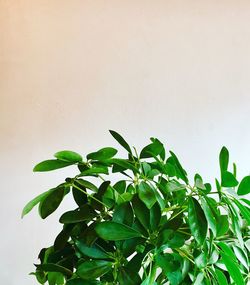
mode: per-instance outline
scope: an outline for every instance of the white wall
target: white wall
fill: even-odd
[[[59,0],[0,0],[0,154],[1,192],[0,221],[1,225],[0,246],[0,265],[1,285],[31,285],[35,283],[34,278],[27,275],[32,269],[40,248],[50,245],[60,228],[56,221],[65,207],[71,204],[68,200],[54,216],[44,221],[39,219],[36,210],[21,221],[20,214],[25,203],[39,193],[59,183],[69,173],[65,170],[46,174],[32,174],[32,168],[35,163],[51,157],[54,152],[64,149],[71,149],[85,154],[100,147],[116,144],[108,133],[108,129],[118,130],[134,145],[139,147],[147,143],[150,136],[156,136],[166,143],[167,147],[176,151],[187,170],[193,174],[196,170],[211,182],[218,171],[217,157],[220,147],[225,144],[231,151],[234,160],[238,163],[240,174],[248,174],[250,170],[250,129],[249,124],[250,112],[250,1],[167,1],[147,1]]]

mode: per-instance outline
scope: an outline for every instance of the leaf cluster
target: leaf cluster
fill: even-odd
[[[215,180],[215,188],[209,183],[205,183],[200,175],[196,174],[191,181],[175,153],[171,151],[167,154],[163,144],[156,138],[151,138],[151,142],[138,153],[135,148],[131,148],[121,135],[114,131],[110,131],[111,135],[127,152],[127,158],[118,158],[116,148],[106,147],[88,154],[85,159],[79,154],[72,151],[61,151],[56,153],[52,159],[41,162],[34,167],[35,172],[50,171],[71,166],[77,167],[77,174],[73,177],[69,177],[61,184],[37,196],[24,207],[22,216],[27,215],[37,204],[41,218],[45,219],[57,209],[66,195],[71,195],[75,202],[75,208],[63,213],[59,220],[62,225],[62,230],[57,236],[52,246],[41,250],[38,257],[40,261],[33,273],[40,284],[59,285],[102,285],[106,284],[135,285],[158,285],[162,284],[179,285],[193,284],[198,285],[225,285],[229,284],[244,285],[250,283],[250,201],[244,196],[250,193],[250,175],[238,180],[235,163],[231,172],[229,168],[229,151],[223,146],[219,156],[220,177]],[[118,179],[114,181],[109,180],[111,174]]]

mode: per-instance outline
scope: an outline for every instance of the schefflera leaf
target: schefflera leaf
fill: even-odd
[[[190,196],[188,203],[188,220],[190,229],[192,234],[200,247],[203,244],[207,234],[207,227],[208,227],[206,218],[204,213],[199,203],[195,198],[191,197]]]
[[[60,151],[54,154],[54,157],[58,159],[59,160],[64,161],[71,162],[75,163],[83,161],[82,160],[82,156],[79,154],[73,151],[67,150],[62,150],[64,151]]]
[[[112,267],[112,263],[111,261],[101,260],[92,260],[90,261],[86,261],[82,263],[77,267],[76,274],[83,279],[88,279],[92,280],[97,278],[105,274],[110,271]]]
[[[124,224],[117,223],[117,222],[106,221],[100,223],[96,225],[95,230],[99,237],[100,237],[105,240],[114,241],[124,240],[137,237],[141,237],[141,233],[140,233],[134,229]]]
[[[51,171],[62,168],[75,164],[75,162],[64,161],[56,159],[49,159],[51,160],[46,160],[41,162],[36,165],[33,169],[34,172],[42,172]]]
[[[240,183],[238,187],[237,194],[240,195],[246,195],[250,193],[250,176],[247,176],[243,178]]]

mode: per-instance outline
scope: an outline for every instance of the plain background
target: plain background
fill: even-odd
[[[84,154],[105,146],[118,146],[107,131],[113,129],[119,132],[132,144],[139,148],[149,142],[150,136],[156,136],[166,144],[167,149],[174,150],[187,170],[193,175],[196,171],[202,174],[205,180],[213,183],[218,171],[218,153],[223,144],[230,149],[233,159],[239,166],[239,176],[250,174],[250,29],[250,1],[194,1],[163,1],[71,0],[0,0],[0,154],[1,200],[0,211],[0,267],[1,285],[35,285],[34,277],[28,275],[34,268],[39,250],[50,245],[61,227],[57,221],[61,213],[71,205],[71,201],[66,201],[55,214],[44,221],[39,218],[36,209],[21,221],[20,215],[24,204],[38,194],[56,185],[74,171],[60,170],[50,173],[32,173],[32,168],[37,162],[50,158],[57,150],[70,149]]]

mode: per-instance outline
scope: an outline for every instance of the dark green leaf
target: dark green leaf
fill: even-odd
[[[202,245],[206,237],[207,231],[207,223],[206,218],[202,209],[200,205],[197,200],[192,197],[189,198],[188,209],[188,220],[190,228],[191,231],[195,239],[199,245]]]
[[[54,154],[55,155],[53,156],[59,160],[64,161],[71,162],[75,163],[83,161],[82,160],[82,156],[79,154],[75,152],[67,150],[63,150],[65,151],[61,151]]]
[[[113,221],[119,223],[125,224],[129,226],[131,226],[133,223],[134,219],[134,215],[133,210],[130,203],[129,202],[125,202],[115,207],[113,215]]]
[[[75,162],[71,162],[54,159],[55,160],[50,159],[52,160],[46,160],[37,164],[33,169],[34,172],[41,172],[50,171],[62,168],[75,164]]]
[[[60,217],[59,221],[64,224],[75,223],[86,221],[93,219],[97,214],[90,205],[87,204],[83,206],[80,209],[66,212]]]
[[[175,166],[179,173],[181,179],[187,184],[188,184],[188,180],[186,172],[183,168],[178,159],[176,155],[171,151],[170,152],[170,153],[174,163],[175,163]]]
[[[237,194],[240,195],[245,195],[250,193],[250,176],[247,176],[243,178],[238,187],[238,189]]]
[[[157,139],[152,139],[153,141],[152,143],[143,148],[140,154],[140,158],[148,158],[153,157],[159,155],[163,152],[164,152],[164,147],[162,143]]]
[[[150,185],[143,181],[139,184],[139,185],[138,189],[139,197],[145,204],[149,210],[152,207],[157,200],[156,198],[155,191]]]
[[[157,201],[151,208],[150,211],[150,227],[153,231],[157,229],[159,225],[161,218],[161,209]]]
[[[97,187],[92,183],[86,180],[80,179],[76,179],[78,180],[74,180],[74,184],[79,187],[82,188],[82,187],[85,188],[92,190],[94,192],[98,192],[98,187]]]
[[[222,179],[221,186],[226,187],[234,187],[238,185],[238,181],[237,180],[231,172],[225,171],[223,172],[222,173]]]
[[[107,254],[104,249],[97,245],[90,246],[86,245],[86,244],[84,241],[80,240],[76,240],[75,244],[79,251],[86,256],[97,259],[109,259],[110,257],[111,256]]]
[[[116,132],[112,130],[109,130],[109,131],[111,134],[119,144],[125,148],[131,155],[132,153],[130,146],[128,144],[121,135]]]
[[[96,152],[91,153],[87,155],[87,159],[90,160],[90,159],[93,160],[100,160],[100,161],[109,159],[113,157],[117,152],[117,150],[111,147],[106,147],[101,149]]]
[[[105,274],[112,269],[112,262],[103,260],[91,260],[93,261],[88,261],[81,263],[78,267],[76,271],[76,274],[83,279],[94,279],[99,277]]]
[[[139,173],[139,171],[129,160],[114,158],[112,159],[110,159],[109,162],[114,165],[117,165],[123,168],[124,171],[128,169],[131,170],[135,173]]]
[[[69,277],[73,274],[72,271],[67,268],[64,267],[60,265],[51,263],[49,263],[45,264],[37,265],[37,269],[42,270],[48,272],[59,272],[65,275],[65,276],[69,276]]]
[[[47,217],[57,209],[62,201],[64,196],[64,187],[56,187],[58,188],[55,188],[51,191],[49,191],[48,195],[40,202],[39,207],[39,213],[42,219],[44,219]]]
[[[134,195],[133,200],[132,198],[132,203],[135,215],[139,221],[143,226],[146,230],[150,227],[150,214],[149,210],[145,205],[139,198],[138,195]]]
[[[128,239],[136,237],[141,237],[141,234],[137,231],[132,228],[127,226],[123,224],[118,223],[109,221],[105,221],[107,222],[103,222],[96,225],[95,229],[98,235],[105,240],[108,240],[115,241]]]
[[[220,152],[219,156],[219,160],[221,173],[225,172],[226,170],[227,172],[229,160],[229,153],[226,147],[224,146],[223,146]]]
[[[217,226],[217,219],[216,221],[217,216],[215,216],[212,208],[209,203],[208,197],[202,197],[201,200],[201,205],[203,210],[209,227],[212,231],[214,236],[215,237],[217,233],[217,229],[216,224]]]

